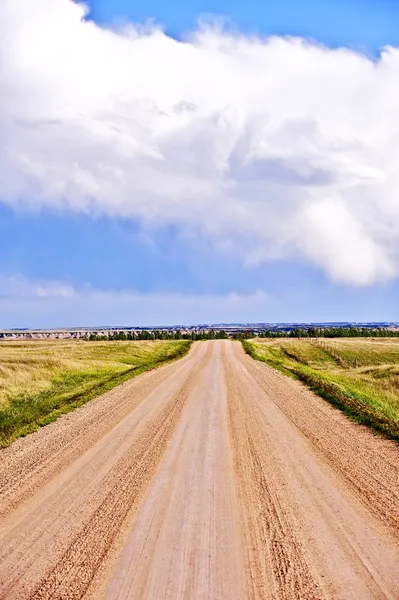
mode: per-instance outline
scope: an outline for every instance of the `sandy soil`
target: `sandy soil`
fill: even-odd
[[[38,599],[59,600],[84,598],[117,600],[132,599],[254,599],[277,600],[296,599],[367,600],[399,597],[399,447],[375,436],[296,383],[245,355],[239,343],[221,341],[196,344],[187,357],[128,382],[0,452],[0,599]]]

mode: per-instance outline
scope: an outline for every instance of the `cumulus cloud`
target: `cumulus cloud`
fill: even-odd
[[[18,275],[14,276],[0,276],[0,310],[1,318],[0,329],[25,326],[30,327],[59,327],[117,325],[147,326],[221,322],[236,322],[246,320],[249,314],[252,321],[264,321],[266,313],[272,302],[271,297],[262,290],[246,295],[231,293],[225,295],[211,294],[151,293],[141,293],[134,290],[103,290],[85,286],[79,289],[74,289],[68,284],[55,281],[33,281]]]
[[[118,30],[103,29],[88,19],[84,6],[65,0],[2,0],[0,11],[0,53],[2,57],[0,111],[0,185],[2,201],[19,206],[59,208],[135,219],[150,228],[171,224],[192,235],[206,235],[219,247],[233,246],[247,264],[296,256],[316,265],[334,280],[363,286],[399,275],[399,48],[385,48],[376,62],[345,48],[332,50],[302,39],[272,37],[264,40],[203,25],[183,41],[172,39],[155,26],[127,25]]]

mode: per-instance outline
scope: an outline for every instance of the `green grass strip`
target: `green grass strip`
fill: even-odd
[[[267,358],[257,351],[256,344],[244,340],[242,343],[245,352],[254,359],[265,363],[284,374],[301,381],[310,389],[346,414],[351,419],[372,429],[377,433],[389,439],[394,440],[399,443],[399,424],[383,415],[367,404],[367,400],[362,398],[336,384],[322,380],[314,370],[312,373],[308,367],[306,371],[298,367],[291,365],[286,361],[273,358]]]

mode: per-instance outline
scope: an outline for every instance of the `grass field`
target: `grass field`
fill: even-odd
[[[61,414],[68,412],[100,394],[136,375],[165,362],[183,356],[189,348],[190,343],[186,341],[156,341],[98,342],[47,340],[39,341],[14,342],[10,341],[0,342],[0,447],[8,446],[15,438],[25,435],[54,420]]]
[[[296,339],[252,340],[243,342],[244,349],[254,358],[263,361],[285,373],[300,379],[315,391],[356,420],[371,427],[390,438],[399,441],[399,340],[394,338],[318,339]]]

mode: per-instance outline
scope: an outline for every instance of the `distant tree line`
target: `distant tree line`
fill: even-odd
[[[390,330],[382,328],[375,329],[364,327],[340,327],[320,328],[310,327],[308,328],[296,328],[290,331],[274,330],[267,330],[258,333],[258,337],[267,338],[279,338],[283,337],[288,338],[316,338],[320,337],[327,338],[354,337],[399,337],[399,330]]]
[[[125,341],[129,340],[133,341],[142,340],[188,340],[192,341],[220,339],[230,339],[243,340],[255,337],[264,338],[329,338],[352,337],[399,337],[399,330],[390,330],[382,328],[375,329],[362,327],[340,327],[320,328],[311,327],[307,328],[296,328],[290,331],[269,329],[261,331],[247,330],[240,332],[227,332],[224,330],[217,330],[211,329],[207,331],[197,331],[187,332],[179,330],[159,330],[123,331],[115,332],[108,335],[103,335],[92,332],[89,337],[89,341]]]
[[[129,340],[133,341],[142,340],[187,340],[194,341],[201,340],[224,339],[230,338],[237,339],[244,339],[244,333],[230,334],[223,330],[216,330],[212,329],[208,331],[190,332],[183,332],[180,330],[144,330],[136,332],[134,331],[121,331],[113,333],[109,335],[101,335],[94,332],[89,335],[89,341],[118,341]],[[246,332],[246,337],[253,337],[254,334]]]

